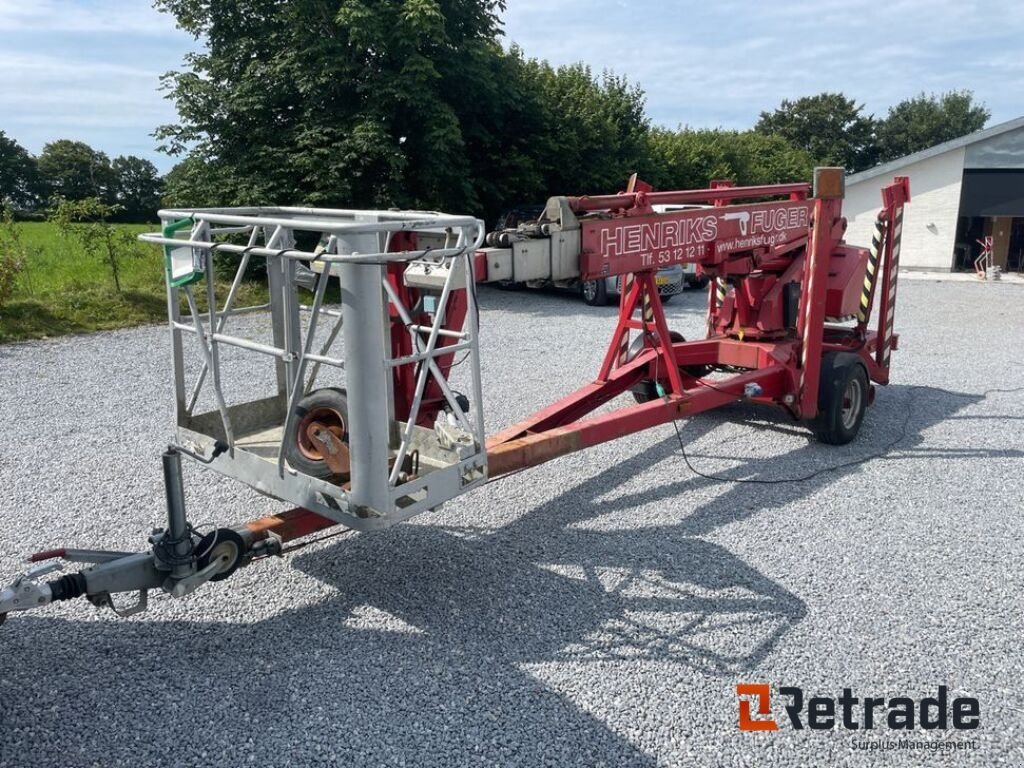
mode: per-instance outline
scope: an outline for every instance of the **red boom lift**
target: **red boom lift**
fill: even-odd
[[[703,190],[655,193],[634,178],[626,194],[565,199],[578,218],[581,232],[580,273],[583,280],[624,274],[618,323],[595,381],[488,440],[488,467],[492,477],[741,399],[780,406],[808,423],[821,441],[838,445],[854,439],[874,392],[871,383],[888,383],[890,354],[899,340],[893,329],[902,210],[910,198],[908,178],[898,178],[885,189],[871,250],[845,244],[846,220],[840,215],[845,182],[842,169],[820,168],[815,173],[813,192],[807,183],[736,188],[723,181]],[[677,262],[695,262],[709,279],[707,338],[687,342],[668,328],[653,276],[658,268]],[[583,417],[623,392],[632,391],[639,403],[589,419]],[[878,283],[882,286],[877,328],[869,328]],[[653,205],[711,205],[655,214]],[[708,377],[712,371],[735,371],[729,377]],[[642,344],[630,343],[630,333],[638,333]]]
[[[492,479],[616,438],[741,400],[782,407],[827,443],[844,444],[856,436],[877,384],[888,384],[891,352],[899,340],[893,329],[903,208],[910,198],[908,178],[898,178],[885,187],[870,249],[845,244],[844,170],[821,167],[809,184],[736,187],[721,181],[699,191],[656,192],[633,177],[626,192],[608,196],[551,198],[540,220],[502,238],[511,247],[476,250],[483,238],[479,221],[437,214],[376,212],[371,215],[312,209],[209,209],[170,213],[163,234],[144,237],[184,254],[186,270],[177,280],[168,259],[172,333],[196,333],[217,388],[219,364],[214,343],[231,343],[278,360],[280,395],[257,403],[260,412],[219,405],[221,415],[192,415],[179,391],[179,442],[164,454],[169,526],[151,536],[152,550],[136,553],[57,549],[32,555],[35,562],[59,558],[94,565],[45,584],[35,579],[57,566],[46,563],[0,592],[0,615],[84,595],[95,604],[113,607],[111,593],[139,591],[139,603],[121,614],[144,610],[146,590],[159,587],[177,597],[267,555],[282,553],[284,543],[339,524],[362,530],[380,529]],[[594,381],[485,441],[477,409],[478,437],[466,430],[469,403],[454,396],[446,380],[456,350],[476,351],[476,304],[472,282],[516,278],[517,271],[587,280],[623,276],[618,322]],[[267,257],[274,289],[292,318],[274,347],[223,334],[235,289],[220,315],[212,309],[207,333],[188,292],[194,323],[180,322],[175,290],[202,278],[200,255],[210,267],[215,249],[240,253],[242,273],[250,253]],[[268,493],[309,506],[201,535],[185,519],[180,460],[182,453]],[[349,414],[337,389],[312,412],[303,411],[306,359],[337,365],[327,352],[337,327],[319,356],[311,351],[314,318],[342,316],[322,306],[326,277],[335,266],[342,270],[343,308],[357,322],[345,324],[347,351],[364,357],[349,369]],[[668,327],[654,277],[659,268],[676,263],[696,263],[709,282],[706,338],[687,341]],[[321,260],[324,279],[318,283],[308,341],[299,345],[294,282],[295,259]],[[290,227],[329,229],[328,254],[299,252],[290,237]],[[273,454],[256,416],[267,413],[285,420],[271,433],[286,451]],[[216,227],[250,232],[250,246],[213,243]],[[592,417],[600,406],[628,392],[636,402]],[[300,469],[288,439],[295,434],[312,470]],[[187,240],[173,239],[182,226],[192,230]],[[288,386],[292,393],[287,410],[280,410]],[[212,282],[207,281],[211,308],[215,307]],[[440,245],[425,242],[441,230]]]

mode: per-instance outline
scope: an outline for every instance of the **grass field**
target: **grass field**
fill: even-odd
[[[156,246],[139,242],[131,256],[123,259],[120,264],[121,292],[115,290],[109,267],[99,254],[85,253],[73,238],[62,235],[54,225],[46,222],[27,222],[18,224],[21,242],[28,250],[27,268],[19,275],[13,296],[0,309],[0,343],[116,328],[165,321],[167,316],[161,249]],[[265,301],[265,288],[261,282],[243,286],[238,305]],[[125,225],[119,225],[135,233],[156,230],[156,225]]]

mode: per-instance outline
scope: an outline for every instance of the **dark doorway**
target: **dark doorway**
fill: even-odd
[[[983,247],[980,242],[987,236],[993,236],[994,262],[1006,272],[1024,272],[1024,217],[1013,217],[961,216],[958,220],[957,232],[954,247],[954,271],[975,271],[974,261],[981,255]]]
[[[981,255],[982,247],[978,241],[984,237],[985,225],[985,218],[978,216],[961,216],[958,220],[957,232],[954,247],[954,271],[975,271],[974,262]]]
[[[1024,272],[1024,218],[1019,217],[1013,219],[1010,237],[1009,248],[1007,259],[1007,271],[1018,272]]]

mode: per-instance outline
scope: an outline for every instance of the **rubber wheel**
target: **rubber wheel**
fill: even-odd
[[[201,553],[197,559],[197,566],[200,571],[223,554],[227,554],[229,558],[228,567],[210,578],[210,581],[221,581],[232,575],[240,565],[246,549],[241,535],[232,529],[222,528],[206,534],[201,540],[196,549]]]
[[[0,625],[3,625],[7,618],[7,613],[0,613]]]
[[[348,416],[347,401],[344,390],[333,388],[324,388],[313,392],[301,400],[296,407],[296,415],[289,434],[285,440],[285,458],[293,469],[316,478],[327,480],[334,476],[316,445],[311,442],[307,434],[307,427],[313,422],[320,422],[343,442],[347,442],[347,424]]]
[[[643,379],[631,388],[631,392],[637,403],[642,404],[659,397],[654,381],[650,379]],[[710,366],[692,365],[694,366],[682,366],[681,370],[696,378],[700,378],[710,372]],[[670,338],[673,343],[679,343],[687,341],[681,333],[674,331],[669,331]],[[659,336],[654,331],[653,338],[656,344]]]
[[[581,283],[580,292],[584,302],[590,306],[605,306],[608,301],[607,283],[604,279],[599,280],[585,281]]]
[[[861,428],[870,394],[868,378],[864,365],[856,355],[849,353],[828,353],[823,357],[819,384],[818,415],[808,423],[819,442],[834,445],[844,445],[855,439]]]

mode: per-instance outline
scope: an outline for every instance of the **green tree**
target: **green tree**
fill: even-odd
[[[0,308],[4,305],[13,293],[17,283],[19,275],[24,272],[27,279],[28,250],[21,240],[19,227],[15,219],[13,211],[9,203],[1,203],[0,208]],[[28,287],[31,293],[31,282]]]
[[[554,68],[546,62],[532,60],[522,63],[530,91],[539,98],[539,135],[530,150],[542,171],[543,197],[558,194],[586,194],[614,192],[624,187],[629,175],[642,164],[649,125],[645,113],[645,97],[643,91],[623,78],[607,72],[597,79],[587,65],[579,64]]]
[[[472,181],[468,143],[494,150],[500,143],[486,132],[493,119],[483,121],[477,135],[467,136],[463,115],[477,115],[486,104],[487,87],[496,83],[500,0],[299,0],[283,4],[274,0],[250,0],[243,9],[233,3],[207,3],[196,0],[158,0],[158,7],[173,13],[181,26],[206,42],[206,50],[189,56],[187,71],[172,74],[166,81],[182,121],[159,131],[171,153],[192,152],[224,178],[231,178],[232,202],[287,201],[322,204],[437,206],[466,210],[479,205]]]
[[[6,200],[14,209],[32,209],[38,203],[39,187],[39,179],[36,161],[26,149],[0,131],[0,205]]]
[[[872,166],[876,161],[875,121],[872,115],[863,114],[864,107],[840,93],[825,92],[815,96],[803,97],[794,101],[784,100],[774,112],[762,112],[754,129],[760,133],[780,136],[795,146],[804,150],[819,164],[843,166],[850,172]]]
[[[165,151],[188,158],[169,174],[165,198],[179,205],[207,202],[247,204],[277,202],[330,205],[426,207],[479,214],[488,220],[506,205],[543,200],[557,193],[603,192],[621,187],[642,160],[647,129],[642,92],[615,75],[596,76],[585,66],[556,68],[524,58],[519,49],[503,50],[499,43],[501,0],[249,0],[243,13],[233,4],[180,0],[159,0],[158,6],[174,14],[179,24],[205,42],[205,51],[189,57],[186,70],[170,75],[166,82],[182,120],[159,130]]]
[[[144,222],[153,220],[160,205],[161,179],[154,164],[145,159],[130,155],[116,157],[111,165],[114,181],[112,190],[115,203],[120,209],[117,219],[124,221]]]
[[[795,146],[780,136],[760,134],[754,131],[728,132],[725,140],[727,157],[737,184],[756,185],[812,181],[815,161],[808,152]]]
[[[712,179],[734,177],[734,171],[729,161],[724,131],[716,130],[682,128],[678,131],[656,128],[651,131],[648,141],[648,165],[640,174],[642,179],[661,190],[705,188]]]
[[[902,101],[889,109],[887,117],[879,122],[877,132],[880,155],[879,160],[883,162],[904,156],[982,129],[992,114],[983,104],[974,103],[973,92],[966,90],[927,95],[922,93],[912,98]]]
[[[110,201],[115,179],[109,159],[104,153],[95,150],[85,143],[63,139],[46,144],[38,159],[39,172],[49,194],[69,200],[78,200],[95,197]]]
[[[50,212],[50,221],[56,225],[61,234],[78,242],[85,252],[104,261],[109,269],[116,291],[123,292],[120,277],[121,262],[124,258],[137,256],[142,253],[135,235],[129,230],[114,224],[110,221],[118,212],[118,206],[106,204],[98,198],[92,197],[79,200],[69,200],[58,198],[56,207]]]
[[[677,131],[653,129],[648,139],[647,162],[640,176],[658,189],[685,189],[706,188],[712,179],[729,179],[740,185],[756,185],[810,180],[814,164],[808,153],[795,147],[780,137],[760,134],[752,131],[698,130],[684,128]]]
[[[163,177],[161,206],[168,208],[214,207],[223,205],[230,200],[234,178],[221,163],[207,161],[197,153],[186,157],[179,162]]]

